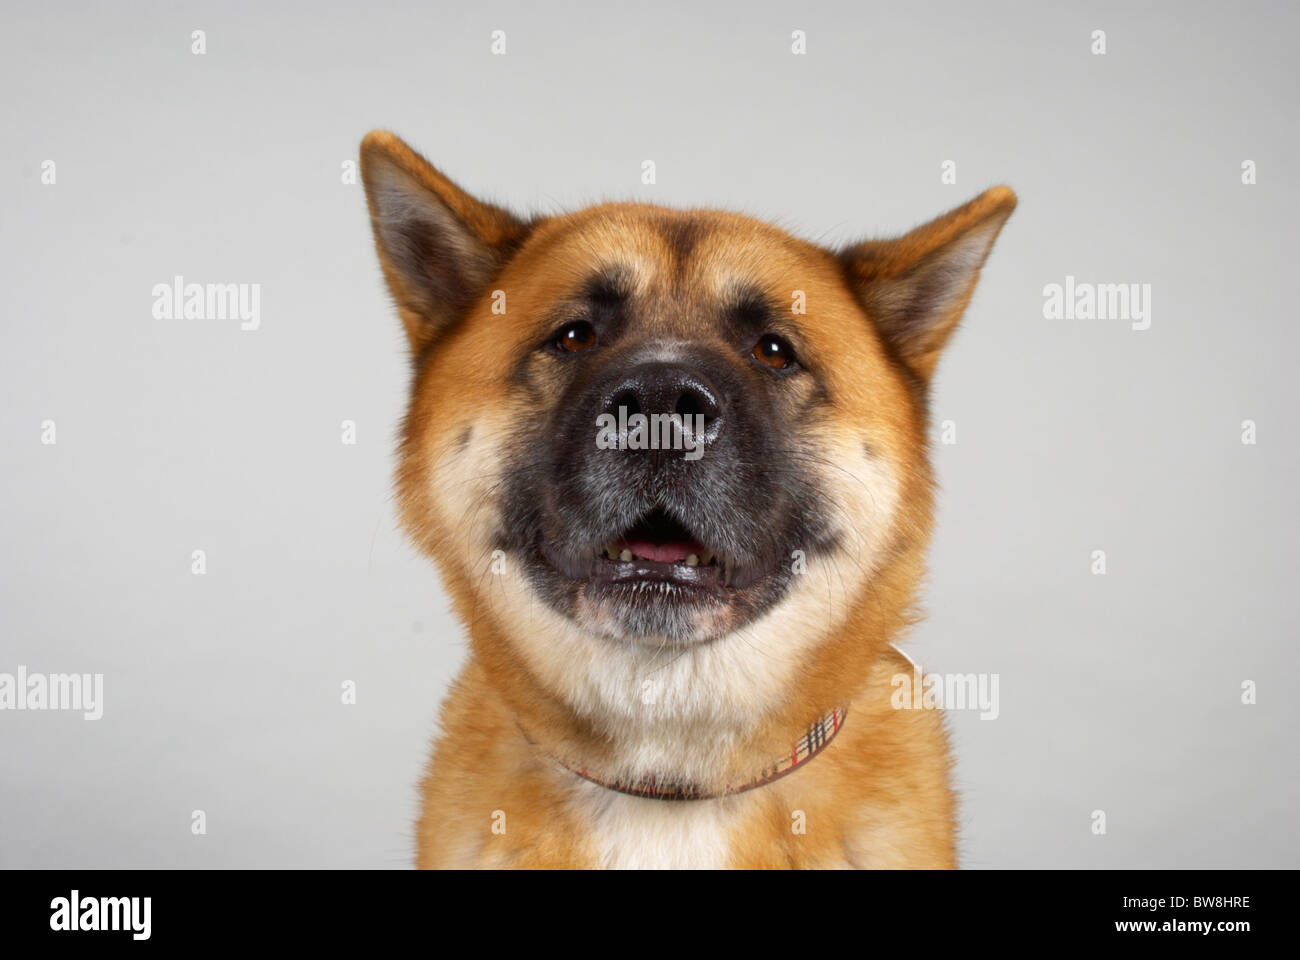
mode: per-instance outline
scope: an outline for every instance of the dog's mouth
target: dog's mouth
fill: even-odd
[[[663,510],[655,509],[645,515],[621,534],[607,542],[594,564],[589,582],[594,587],[654,583],[708,592],[718,592],[726,584],[725,567],[717,553],[677,519]]]
[[[544,544],[541,553],[550,565],[571,580],[585,581],[586,590],[599,593],[633,586],[658,587],[664,598],[709,594],[721,599],[732,578],[734,570],[723,555],[671,514],[659,507],[643,515],[633,524],[581,558],[565,556]]]
[[[603,552],[603,561],[614,564],[635,562],[696,567],[716,565],[718,556],[704,545],[682,524],[666,512],[656,509],[645,515],[621,535],[607,543]]]

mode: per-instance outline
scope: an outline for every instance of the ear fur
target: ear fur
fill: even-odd
[[[478,297],[527,235],[528,225],[505,210],[471,197],[399,138],[385,131],[372,131],[361,143],[361,169],[378,255],[388,285],[398,307],[413,353],[418,356],[440,333],[449,327]]]
[[[839,255],[853,289],[865,311],[900,358],[924,382],[929,382],[942,348],[956,326],[971,297],[981,269],[1000,230],[1016,206],[1017,197],[1010,188],[999,185],[963,205],[893,240],[861,242],[845,249]]]

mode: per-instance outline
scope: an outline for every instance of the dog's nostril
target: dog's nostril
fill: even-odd
[[[683,417],[691,417],[702,416],[707,422],[716,418],[718,414],[717,407],[713,400],[701,391],[688,388],[681,393],[676,402],[674,412]]]
[[[609,406],[611,412],[617,414],[620,409],[624,409],[628,417],[641,412],[641,407],[635,390],[629,389],[620,392],[613,397]]]

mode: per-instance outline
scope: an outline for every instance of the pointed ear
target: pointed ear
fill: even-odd
[[[527,233],[527,225],[503,209],[478,200],[460,189],[396,136],[383,130],[368,133],[361,144],[361,168],[377,250],[385,278],[396,302],[414,354],[418,354],[470,306],[522,242]]]
[[[964,205],[894,240],[862,242],[846,249],[840,253],[852,288],[866,312],[898,355],[922,381],[929,381],[943,346],[955,328],[973,292],[981,268],[1001,228],[1017,204],[1013,190],[1002,185],[989,190]]]

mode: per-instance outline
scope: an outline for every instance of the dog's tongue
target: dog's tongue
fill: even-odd
[[[691,554],[701,554],[702,548],[699,544],[683,541],[672,541],[660,543],[639,539],[624,539],[619,542],[620,549],[626,549],[632,552],[634,556],[647,560],[672,563],[681,561]]]

